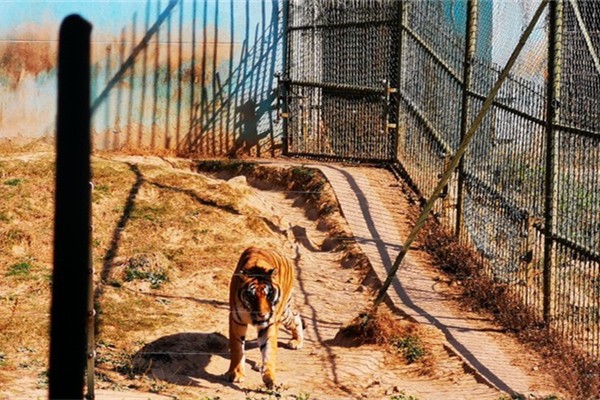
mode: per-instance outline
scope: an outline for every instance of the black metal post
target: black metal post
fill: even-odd
[[[278,78],[278,101],[282,101],[281,109],[279,111],[278,109],[279,115],[277,116],[282,118],[282,155],[287,156],[289,155],[289,123],[288,125],[289,111],[288,105],[289,103],[289,84],[290,72],[289,60],[290,54],[289,41],[290,9],[291,5],[290,0],[283,2],[283,40],[283,76]]]
[[[56,159],[56,176],[53,284],[52,288],[49,399],[82,399],[86,358],[86,339],[88,284],[88,272],[90,233],[89,227],[90,205],[90,105],[90,45],[91,25],[79,16],[73,15],[66,17],[60,28],[58,64],[58,93]]]
[[[391,162],[395,163],[399,161],[398,152],[398,148],[400,140],[401,130],[403,125],[401,122],[402,115],[401,104],[402,76],[403,47],[403,32],[405,24],[405,0],[400,0],[398,3],[398,33],[397,44],[398,48],[396,53],[397,59],[396,71],[395,94],[394,98],[396,102],[395,104],[396,124],[393,134],[391,155],[392,153]]]
[[[546,113],[546,157],[545,164],[544,242],[543,291],[543,318],[546,323],[551,323],[554,309],[553,299],[555,258],[555,245],[554,240],[556,220],[557,200],[556,190],[557,164],[556,160],[558,153],[555,126],[558,114],[558,104],[560,97],[560,79],[562,51],[562,24],[563,0],[554,0],[550,2],[549,17],[548,79]]]

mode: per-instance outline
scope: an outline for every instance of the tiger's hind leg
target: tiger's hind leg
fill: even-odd
[[[227,379],[232,382],[242,382],[245,375],[245,337],[247,330],[247,325],[240,324],[234,320],[232,315],[230,313],[229,326],[229,346],[231,354],[231,360],[229,369],[226,375]]]
[[[283,313],[281,321],[285,328],[289,330],[292,335],[292,339],[288,343],[288,347],[292,349],[301,349],[303,345],[303,336],[304,322],[298,313],[292,310],[291,305],[288,303]]]

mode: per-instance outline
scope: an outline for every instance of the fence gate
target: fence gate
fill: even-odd
[[[399,16],[399,2],[388,0],[343,1],[337,0],[290,0],[288,9],[286,63],[284,80],[285,88],[286,146],[289,155],[310,156],[368,161],[386,161],[394,158],[396,107],[390,107],[390,100],[394,95],[398,79],[397,75]]]

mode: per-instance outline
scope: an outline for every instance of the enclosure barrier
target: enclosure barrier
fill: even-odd
[[[600,60],[597,53],[600,46],[600,2],[577,0],[552,0],[532,33],[474,135],[472,143],[432,209],[444,226],[479,253],[488,274],[527,307],[530,313],[568,341],[597,358],[600,354],[600,125]],[[288,155],[389,163],[402,173],[424,199],[431,196],[492,89],[525,27],[542,1],[526,2],[498,2],[486,0],[454,0],[442,2],[408,0],[398,1],[374,0],[355,2],[291,0],[288,16],[286,66],[282,79]]]

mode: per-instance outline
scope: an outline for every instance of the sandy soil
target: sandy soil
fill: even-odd
[[[204,175],[206,188],[219,193],[220,198],[196,199],[204,208],[217,211],[189,215],[194,218],[197,232],[193,235],[177,226],[156,225],[146,234],[160,239],[165,251],[176,256],[182,248],[198,247],[200,256],[171,272],[170,282],[155,290],[146,282],[128,282],[119,287],[104,285],[99,300],[105,314],[118,311],[123,314],[121,323],[102,324],[98,350],[97,389],[119,389],[123,394],[113,398],[138,398],[140,390],[183,399],[398,399],[455,399],[498,399],[502,393],[477,380],[465,368],[462,362],[444,348],[444,339],[435,329],[423,328],[421,337],[429,352],[427,363],[407,364],[403,358],[381,346],[348,347],[336,339],[339,329],[370,305],[372,293],[363,283],[364,271],[342,267],[343,252],[322,251],[321,244],[329,234],[319,229],[319,221],[312,219],[300,194],[276,190],[262,190],[249,186],[242,176],[224,182]],[[298,351],[285,348],[290,335],[282,330],[279,339],[277,386],[273,392],[265,390],[258,372],[253,370],[260,358],[253,328],[249,332],[246,382],[233,385],[222,378],[230,363],[227,346],[228,286],[230,275],[243,248],[252,245],[276,248],[295,261],[297,277],[294,302],[308,324],[305,333],[305,346]],[[117,162],[135,165],[141,182],[133,193],[137,204],[158,204],[162,201],[172,201],[175,207],[180,204],[167,196],[176,195],[191,201],[198,194],[185,187],[191,173],[186,162],[149,157],[120,157]],[[151,223],[138,214],[138,219],[119,231],[120,248],[107,275],[111,279],[119,273],[127,251],[135,251],[136,238],[129,233],[132,223]],[[0,391],[8,398],[34,398],[35,381],[28,378],[32,373],[21,371]],[[132,365],[124,364],[113,358],[117,351],[131,355]],[[104,233],[95,233],[110,238],[118,221],[118,211]],[[157,183],[158,178],[171,173],[177,175],[169,185]],[[235,197],[235,210],[223,203],[225,194]],[[124,310],[120,304],[134,305],[136,309]],[[108,208],[123,207],[120,199]],[[102,249],[111,243],[102,241]],[[97,274],[105,273],[99,265]]]
[[[179,397],[217,396],[221,399],[274,398],[348,399],[353,398],[388,399],[404,393],[426,399],[498,398],[501,393],[476,381],[474,377],[464,370],[462,363],[443,348],[443,337],[433,330],[427,332],[424,338],[436,362],[425,370],[419,363],[409,365],[400,357],[379,346],[345,347],[334,340],[338,331],[371,302],[371,295],[366,287],[361,284],[361,272],[342,268],[340,261],[343,254],[322,251],[320,245],[328,234],[318,229],[318,221],[310,220],[298,195],[274,190],[260,190],[247,186],[244,178],[233,178],[229,184],[239,188],[246,194],[243,202],[269,222],[270,229],[278,234],[268,240],[257,240],[256,244],[278,248],[296,262],[297,279],[295,304],[308,323],[305,346],[300,350],[290,350],[284,347],[290,335],[282,330],[277,363],[279,385],[274,392],[264,391],[259,373],[253,369],[261,357],[255,340],[248,341],[247,378],[243,384],[231,384],[223,380],[222,375],[227,369],[229,360],[227,348],[227,290],[220,291],[216,297],[189,304],[186,316],[194,320],[194,329],[176,329],[176,333],[161,335],[149,334],[153,337],[138,353],[137,362],[139,367],[158,380],[185,387],[186,394]],[[169,293],[173,298],[187,294],[196,297],[202,294],[181,288],[177,293]],[[188,288],[202,286],[193,280],[186,283]],[[228,278],[228,271],[222,271],[223,276],[214,279],[222,281]],[[249,336],[252,340],[256,336],[251,327]]]

